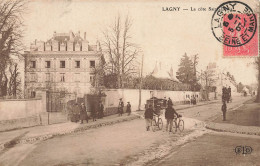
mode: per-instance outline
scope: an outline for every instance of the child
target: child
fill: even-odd
[[[131,113],[131,106],[130,102],[127,102],[127,107],[126,112],[128,113],[128,117]]]

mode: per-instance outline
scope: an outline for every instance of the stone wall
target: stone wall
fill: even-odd
[[[46,101],[44,97],[44,95],[42,100],[42,98],[28,99],[16,99],[0,100],[0,131],[4,131],[14,129],[33,126],[39,125],[42,123],[40,115],[45,112],[46,112]]]
[[[197,101],[201,100],[200,92],[182,91],[173,91],[153,90],[142,90],[141,93],[141,109],[144,109],[145,104],[147,100],[153,96],[158,98],[162,98],[166,97],[167,99],[170,97],[175,105],[180,104],[188,103],[190,101],[189,99],[193,94],[197,96]],[[132,106],[132,111],[137,110],[139,102],[139,90],[137,89],[110,89],[104,91],[107,96],[106,95],[105,105],[104,103],[105,108],[109,108],[113,107],[116,108],[118,107],[119,99],[122,98],[126,107],[127,102],[130,102]]]

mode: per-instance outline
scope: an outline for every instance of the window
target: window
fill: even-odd
[[[90,61],[90,66],[91,68],[95,68],[95,61]]]
[[[65,68],[65,61],[60,61],[60,68]]]
[[[45,76],[45,80],[46,82],[50,82],[50,73],[46,73]]]
[[[45,68],[50,68],[51,62],[49,61],[45,61]]]
[[[80,82],[80,73],[75,73],[74,75],[75,79],[74,77],[75,82]]]
[[[36,68],[36,61],[30,61],[30,68]]]
[[[75,68],[80,68],[80,61],[75,61]]]
[[[37,81],[37,77],[36,73],[31,73],[30,76],[30,82],[36,82]]]
[[[35,91],[31,91],[31,98],[35,98],[36,96],[36,92]]]
[[[65,73],[60,73],[60,82],[65,82]]]
[[[93,84],[94,82],[94,75],[90,75],[90,83]]]

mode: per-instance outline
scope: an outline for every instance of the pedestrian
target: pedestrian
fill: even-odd
[[[93,119],[93,121],[96,121],[96,104],[92,105],[95,107],[92,107],[91,111],[91,115]]]
[[[224,100],[222,107],[223,117],[223,121],[226,121],[226,113],[227,109],[226,102]]]
[[[78,103],[76,103],[74,109],[75,109],[74,114],[76,124],[79,120],[80,118],[80,107]]]
[[[99,118],[101,118],[102,119],[104,115],[104,106],[101,100],[99,103]]]
[[[178,118],[179,115],[178,114],[173,107],[168,105],[168,107],[166,109],[165,114],[165,118],[167,121],[166,127],[166,131],[168,131],[168,127],[170,126],[169,132],[173,131],[172,130],[173,122],[173,120],[175,116],[174,115],[176,114]]]
[[[81,123],[82,125],[83,123],[83,121],[86,120],[88,124],[87,112],[86,111],[86,107],[84,103],[81,103],[80,117]]]
[[[131,106],[130,102],[127,102],[127,107],[126,112],[128,113],[128,117],[131,113]]]
[[[122,116],[123,112],[124,104],[122,100],[122,98],[118,99],[121,101],[119,101],[118,110],[119,116]]]
[[[151,104],[150,104],[147,109],[146,109],[144,114],[146,123],[146,130],[149,131],[150,130],[151,122],[152,124],[153,115],[154,111]]]
[[[193,105],[196,105],[196,98],[194,94],[193,99]]]

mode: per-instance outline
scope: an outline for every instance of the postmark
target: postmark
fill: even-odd
[[[250,42],[255,35],[257,30],[257,21],[256,16],[251,8],[246,4],[242,2],[236,1],[227,1],[229,2],[222,3],[215,11],[212,17],[211,24],[212,33],[218,41],[229,47],[239,47],[245,45]]]

